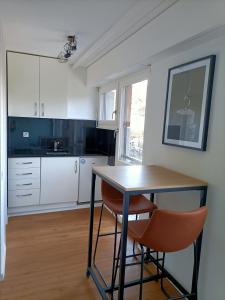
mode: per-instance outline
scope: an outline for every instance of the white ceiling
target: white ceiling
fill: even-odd
[[[147,13],[159,7],[162,3],[174,1],[175,0],[0,0],[0,19],[3,26],[6,48],[7,50],[11,50],[32,53],[51,56],[57,56],[66,41],[66,36],[70,34],[76,34],[78,42],[78,48],[71,61],[77,66],[81,65],[86,66],[94,60],[98,52],[104,54],[103,49],[110,50],[108,45],[114,46],[113,41],[121,41],[122,33],[129,32],[133,25],[137,25],[132,30],[137,30],[137,26],[144,26],[140,22],[140,20],[144,21]]]

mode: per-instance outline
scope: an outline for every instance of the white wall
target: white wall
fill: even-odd
[[[153,56],[177,44],[206,32],[224,24],[225,22],[225,1],[221,0],[180,0],[154,20],[140,30],[134,35],[130,37],[89,67],[87,71],[87,81],[88,85],[96,86],[103,83],[108,80],[111,80],[119,76],[125,75],[128,72],[140,68],[145,64],[151,63]]]
[[[225,248],[225,233],[224,235],[225,221],[224,215],[225,207],[225,161],[224,157],[225,151],[225,137],[224,133],[225,123],[224,113],[225,109],[225,36],[215,39],[183,52],[175,56],[168,57],[152,65],[151,71],[149,91],[149,97],[147,102],[144,147],[144,163],[149,164],[159,164],[185,173],[186,174],[205,180],[209,183],[208,197],[207,200],[209,211],[208,218],[204,233],[199,284],[199,300],[224,299],[225,290],[224,279],[225,262],[224,258]],[[209,128],[208,137],[208,144],[206,152],[201,152],[194,150],[185,149],[162,145],[162,136],[167,80],[168,68],[186,62],[211,54],[216,54],[217,58],[215,72],[213,93]],[[190,280],[192,268],[193,253],[192,248],[178,255],[169,255],[167,261],[167,268],[188,288],[190,288]],[[194,208],[198,206],[199,202],[199,193],[195,192],[191,193],[187,193],[158,195],[157,199],[160,207],[163,207],[181,210]]]
[[[0,172],[1,176],[0,187],[0,281],[4,277],[5,269],[6,247],[6,234],[5,230],[7,218],[7,153],[6,130],[6,105],[5,82],[5,51],[3,43],[3,38],[1,32],[1,24],[0,26]]]
[[[96,108],[97,98],[97,89],[93,87],[87,87],[86,82],[86,72],[82,69],[73,70],[70,66],[69,70],[68,87],[68,118],[77,119],[81,119],[96,120],[96,112],[97,106]]]
[[[140,68],[145,64],[152,64],[151,71],[149,91],[147,102],[144,153],[144,164],[159,164],[205,180],[209,182],[208,203],[209,213],[204,233],[199,282],[199,300],[224,299],[225,289],[224,278],[225,262],[224,258],[225,248],[225,236],[224,232],[225,224],[224,212],[225,208],[225,137],[224,133],[225,123],[224,113],[225,109],[225,38],[220,32],[224,32],[225,16],[225,2],[218,0],[213,1],[205,0],[180,0],[168,10],[159,17],[108,53],[87,69],[87,84],[96,86],[121,76],[132,70]],[[162,145],[162,135],[168,68],[200,57],[215,53],[217,57],[209,129],[207,152],[202,152]],[[166,266],[186,288],[190,289],[193,257],[192,248],[175,255],[168,255]],[[159,206],[180,210],[191,209],[199,206],[199,192],[189,192],[187,193],[174,193],[162,195],[157,195]]]

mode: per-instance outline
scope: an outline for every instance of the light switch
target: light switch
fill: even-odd
[[[23,132],[23,137],[25,138],[29,138],[29,132]]]

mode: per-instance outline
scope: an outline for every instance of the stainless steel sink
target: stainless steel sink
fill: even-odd
[[[68,155],[71,153],[67,152],[58,152],[54,151],[56,152],[52,151],[50,152],[46,152],[46,155],[58,155],[56,156],[64,155]]]

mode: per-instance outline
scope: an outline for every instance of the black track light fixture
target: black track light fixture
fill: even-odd
[[[59,62],[67,62],[68,60],[74,52],[75,51],[77,50],[77,41],[75,35],[71,35],[67,36],[67,42],[64,46],[62,51],[59,53],[58,58],[57,56]]]

